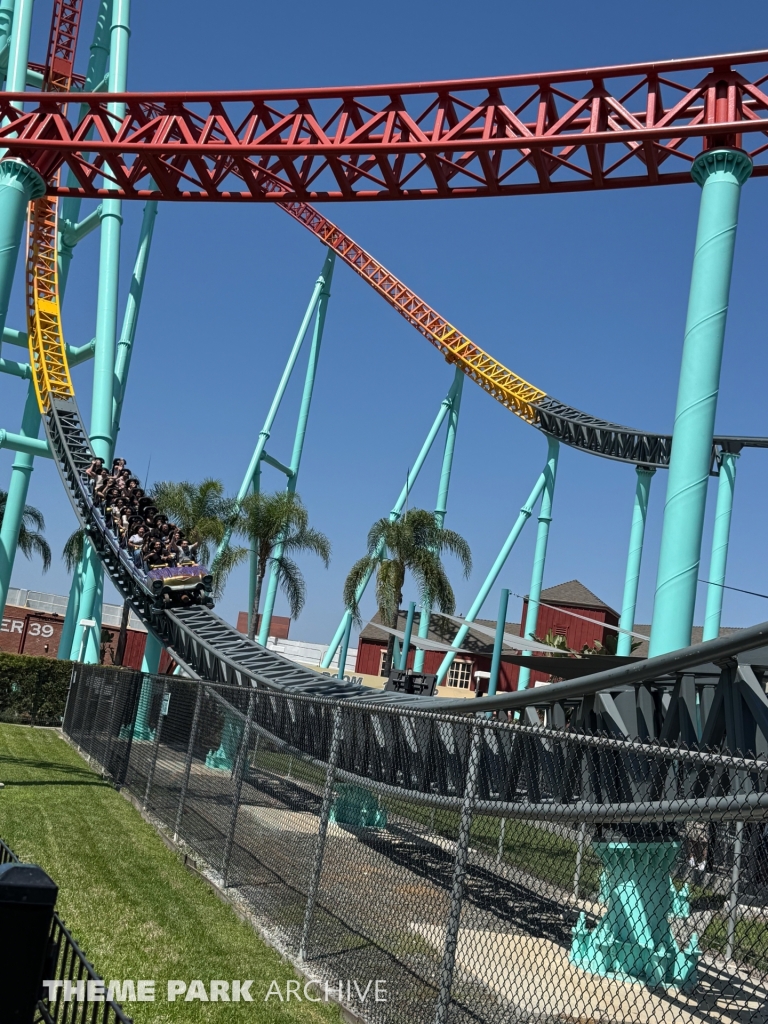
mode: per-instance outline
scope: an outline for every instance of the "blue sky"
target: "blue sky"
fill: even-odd
[[[578,408],[646,430],[669,431],[672,427],[699,191],[693,185],[586,195],[333,207],[324,212],[473,339],[527,379]],[[746,0],[734,18],[722,4],[676,2],[548,4],[412,2],[269,5],[223,0],[216,3],[134,0],[129,85],[133,89],[214,89],[402,81],[513,73],[756,49],[768,44],[768,8]],[[136,471],[153,479],[220,477],[231,492],[237,489],[325,253],[315,239],[276,208],[167,204],[159,212],[118,450]],[[329,534],[335,551],[328,572],[311,556],[303,560],[309,599],[292,635],[327,642],[340,616],[342,578],[363,549],[369,524],[389,511],[448,386],[452,372],[431,346],[342,264],[336,270],[299,488],[315,526]],[[546,440],[466,382],[447,524],[466,535],[476,566],[469,582],[454,573],[459,611],[466,611],[544,461]],[[577,578],[614,607],[620,606],[634,483],[634,469],[563,449],[544,585]],[[767,435],[765,288],[768,181],[748,182],[743,197],[717,423],[722,433]],[[728,583],[768,593],[765,527],[767,452],[746,451],[739,462]],[[76,523],[52,464],[40,461],[33,475],[29,500],[44,511],[56,561],[45,577],[37,562],[17,561],[12,585],[65,593],[70,584],[57,553]],[[94,233],[75,252],[65,309],[65,332],[71,344],[86,343],[94,334],[98,237]],[[659,472],[653,484],[637,621],[650,622],[666,474]],[[528,587],[534,530],[528,527],[497,584],[522,594]],[[766,618],[766,601],[727,592],[723,622],[737,626]],[[289,390],[269,447],[274,455],[288,461],[299,382]],[[17,431],[25,392],[20,380],[1,377],[2,428]],[[125,204],[123,285],[128,281],[141,217],[140,204]],[[234,573],[218,611],[231,620],[247,601],[245,570]],[[435,451],[411,499],[426,508],[434,504],[439,463]],[[32,59],[42,60],[51,7],[38,0]],[[89,364],[74,371],[79,401],[89,417]],[[17,286],[7,324],[23,328],[23,295]],[[79,63],[85,61],[95,3],[88,0]],[[0,485],[6,488],[12,456],[0,451]],[[264,487],[281,486],[277,472],[264,470]],[[499,596],[495,589],[483,613],[494,618]],[[702,569],[707,572],[711,506]],[[704,590],[700,591],[696,621],[703,619]]]

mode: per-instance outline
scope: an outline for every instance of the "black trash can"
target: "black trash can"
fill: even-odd
[[[8,863],[0,866],[0,994],[3,1024],[32,1024],[37,1003],[42,993],[43,973],[46,963],[53,914],[59,888],[40,867],[32,864]]]

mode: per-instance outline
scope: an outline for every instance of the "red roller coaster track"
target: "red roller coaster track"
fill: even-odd
[[[751,53],[511,77],[403,85],[222,93],[24,94],[25,111],[12,107],[19,93],[0,97],[0,146],[33,165],[49,182],[64,164],[73,172],[77,186],[50,185],[51,194],[137,199],[244,201],[345,201],[453,198],[593,190],[690,182],[690,165],[702,147],[741,146],[754,158],[756,176],[768,173],[768,50]],[[74,126],[66,116],[84,103],[85,116]],[[108,112],[108,104],[125,103],[125,117]],[[118,187],[108,192],[102,186],[106,177]]]

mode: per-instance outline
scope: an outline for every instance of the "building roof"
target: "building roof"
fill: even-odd
[[[702,642],[703,627],[694,625],[691,634],[691,644],[694,645]],[[632,652],[634,657],[648,657],[648,651],[649,645],[647,641],[641,641],[639,646]],[[632,631],[649,637],[651,632],[651,624],[635,624]],[[720,628],[720,637],[728,636],[740,631],[744,627],[730,627],[724,626]],[[634,643],[636,638],[631,638]]]
[[[427,639],[444,643],[451,644],[459,628],[456,624],[436,613],[430,616],[430,626]],[[471,629],[461,647],[473,653],[491,655],[493,647],[493,639],[483,634],[474,633]],[[381,629],[377,629],[375,624],[381,621],[378,610],[370,622],[361,632],[359,638],[361,642],[387,643],[389,635]],[[507,622],[505,626],[505,633],[517,636],[521,635],[520,624]],[[397,628],[403,632],[405,628],[407,612],[400,610]],[[496,629],[496,621],[477,618],[477,624]],[[414,617],[413,636],[417,633],[421,614],[417,611]]]
[[[569,607],[608,611],[616,615],[616,611],[600,599],[577,580],[573,580],[550,587],[541,592],[541,600],[547,603],[563,605]]]

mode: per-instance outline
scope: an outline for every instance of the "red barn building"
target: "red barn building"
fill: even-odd
[[[584,643],[592,647],[596,641],[604,643],[605,635],[604,624],[618,625],[618,614],[578,581],[574,580],[546,589],[542,593],[538,619],[537,636],[544,637],[550,629],[553,634],[563,636],[570,649],[580,650]],[[467,653],[455,656],[444,685],[473,690],[478,682],[482,692],[487,688],[487,678],[476,678],[476,673],[489,673],[494,640],[488,636],[471,630],[462,646]],[[355,672],[379,676],[389,637],[384,631],[376,628],[376,622],[380,621],[377,613],[372,622],[363,629],[360,635]],[[431,617],[428,638],[449,644],[453,641],[457,626],[436,614]],[[498,690],[516,690],[520,667],[502,659],[498,684]],[[444,656],[441,651],[425,651],[424,671],[429,674],[437,672]],[[521,624],[507,622],[504,633],[521,636]],[[531,684],[548,681],[548,675],[534,671],[531,675]],[[496,621],[478,618],[477,624],[495,629]],[[397,629],[405,630],[406,612],[401,612]],[[408,657],[408,667],[412,669],[415,652],[412,648]],[[414,619],[413,636],[417,634],[419,617],[418,612]],[[587,622],[566,613],[588,616],[591,621]],[[523,600],[522,622],[527,612],[527,600]],[[514,653],[505,647],[506,654]]]

